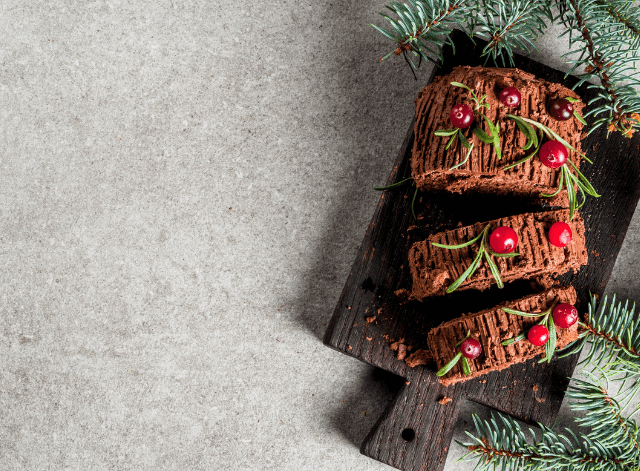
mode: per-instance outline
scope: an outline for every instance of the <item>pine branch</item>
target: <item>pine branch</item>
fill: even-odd
[[[569,400],[569,404],[572,410],[586,412],[586,416],[574,419],[577,424],[590,429],[588,435],[591,440],[596,440],[606,446],[620,448],[619,459],[637,463],[639,458],[638,427],[636,423],[623,415],[624,406],[620,404],[626,398],[624,393],[613,396],[609,394],[609,382],[607,376],[603,373],[600,381],[590,372],[584,371],[587,381],[573,378],[566,395]]]
[[[491,421],[481,421],[475,414],[473,418],[476,428],[476,435],[467,432],[474,442],[461,444],[467,447],[473,459],[478,459],[476,469],[482,471],[492,468],[507,471],[514,471],[523,469],[541,471],[550,470],[593,471],[597,470],[618,471],[630,471],[629,462],[619,457],[619,448],[606,446],[581,433],[580,438],[568,429],[570,436],[559,435],[549,428],[540,424],[542,435],[539,440],[531,430],[534,443],[528,444],[522,428],[514,419],[498,414],[502,422],[500,427],[492,414]]]
[[[587,73],[580,76],[580,81],[576,87],[588,80],[594,75],[600,79],[600,86],[590,86],[601,89],[598,98],[592,101],[604,101],[585,115],[597,117],[590,132],[606,123],[609,132],[617,130],[622,132],[630,138],[634,131],[640,129],[640,94],[633,86],[640,86],[640,80],[625,73],[630,70],[634,70],[636,62],[640,63],[640,52],[634,44],[615,34],[615,22],[608,21],[608,11],[602,4],[602,0],[565,0],[559,4],[561,11],[560,17],[563,23],[568,29],[570,47],[577,46],[562,57],[579,56],[567,62],[574,64],[568,74],[573,73],[579,66],[584,66]],[[627,15],[626,19],[633,25],[633,17]]]
[[[383,13],[379,14],[387,19],[393,28],[388,30],[377,26],[371,25],[388,38],[394,41],[397,45],[396,49],[380,59],[380,62],[393,54],[398,55],[403,55],[413,70],[417,69],[423,59],[438,62],[442,61],[442,47],[446,44],[454,46],[449,36],[454,25],[464,23],[465,17],[470,9],[471,0],[409,0],[410,4],[402,4],[393,1],[386,7],[398,17],[394,19]],[[419,58],[418,66],[406,55],[407,51]]]
[[[585,322],[579,324],[583,329],[578,339],[567,346],[561,357],[576,353],[584,347],[588,348],[588,352],[581,364],[588,363],[598,367],[603,365],[625,374],[627,376],[640,377],[640,324],[635,317],[635,303],[629,310],[629,301],[616,303],[615,294],[610,305],[606,297],[597,309],[597,297],[592,295]]]
[[[515,66],[513,59],[514,50],[518,48],[529,53],[530,49],[538,50],[533,42],[547,27],[545,21],[554,19],[547,0],[514,0],[510,2],[505,2],[498,0],[481,0],[481,8],[476,9],[474,19],[469,28],[474,34],[488,41],[482,52],[481,57],[491,58],[496,65],[499,59],[503,66],[507,67],[507,60],[511,68]]]
[[[621,28],[616,28],[617,32],[621,32],[626,35],[629,40],[633,41],[631,47],[638,49],[640,48],[640,8],[634,4],[636,0],[598,0],[598,4],[604,8],[609,14],[614,22],[623,27]]]

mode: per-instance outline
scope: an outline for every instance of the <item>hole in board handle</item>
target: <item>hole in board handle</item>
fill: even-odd
[[[405,441],[410,442],[414,440],[415,438],[415,432],[412,428],[407,428],[402,431],[401,436]]]

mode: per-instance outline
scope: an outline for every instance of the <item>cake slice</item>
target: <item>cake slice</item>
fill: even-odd
[[[525,317],[507,313],[500,308],[505,307],[529,313],[543,312],[550,308],[557,302],[576,305],[576,291],[571,285],[565,288],[552,288],[542,293],[529,296],[447,322],[430,330],[428,337],[429,355],[435,362],[438,370],[445,366],[460,351],[454,346],[463,339],[468,331],[481,343],[482,352],[478,358],[468,361],[472,374],[465,376],[462,371],[462,366],[460,362],[439,381],[445,385],[466,381],[489,372],[501,370],[539,355],[544,356],[545,346],[535,346],[525,339],[504,347],[501,342],[525,332],[540,321],[540,318]],[[578,338],[578,322],[566,329],[557,328],[557,349],[561,349]]]
[[[557,210],[545,212],[530,213],[493,220],[434,234],[425,240],[414,243],[409,251],[409,264],[413,280],[413,286],[409,298],[422,301],[427,297],[444,295],[448,287],[461,276],[470,265],[478,252],[479,242],[460,249],[447,249],[433,246],[432,242],[449,245],[456,245],[464,243],[474,238],[490,223],[489,232],[502,225],[514,229],[518,236],[519,241],[515,251],[520,255],[510,258],[493,257],[504,283],[521,279],[545,278],[563,274],[571,270],[577,270],[588,262],[588,255],[585,247],[584,222],[580,215],[576,214],[573,220],[569,222],[569,210]],[[485,290],[496,282],[484,258],[474,274],[468,277],[456,290],[468,289]],[[563,221],[570,225],[573,236],[569,244],[562,248],[549,244],[548,233],[551,225],[558,221]]]
[[[548,113],[548,106],[554,100],[568,97],[580,100],[579,96],[569,88],[537,78],[533,75],[516,69],[503,69],[464,66],[454,68],[453,72],[443,77],[438,77],[421,91],[416,101],[415,114],[415,138],[411,157],[412,176],[419,189],[434,189],[460,193],[469,190],[490,193],[505,193],[526,196],[538,196],[542,193],[552,194],[558,186],[561,171],[544,166],[537,156],[524,163],[507,170],[500,169],[527,156],[535,149],[522,150],[527,139],[507,113],[531,119],[548,127],[579,151],[583,125],[575,118],[564,121],[556,121]],[[478,113],[484,114],[499,127],[502,157],[499,161],[493,144],[483,142],[468,129],[464,130],[464,134],[473,146],[468,162],[452,171],[451,168],[464,160],[467,151],[458,143],[445,150],[449,138],[436,136],[435,131],[453,128],[449,118],[452,106],[464,103],[471,105],[470,93],[465,89],[451,85],[452,80],[467,85],[480,97],[486,94],[490,109],[482,108],[476,112],[475,120],[485,132],[489,132],[486,122]],[[506,87],[516,87],[522,96],[519,106],[511,108],[500,104],[499,92]],[[569,159],[579,168],[581,159],[577,153],[569,151]],[[553,203],[560,205],[566,201],[566,192],[562,191]],[[573,105],[575,111],[582,113],[583,103],[576,101]]]

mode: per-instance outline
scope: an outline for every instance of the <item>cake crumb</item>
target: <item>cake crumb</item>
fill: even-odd
[[[348,345],[348,349],[351,350],[352,348],[352,346]]]
[[[537,390],[539,389],[537,384],[534,384],[532,387],[533,391],[535,392],[539,391]]]
[[[438,402],[441,405],[445,405],[453,400],[450,398],[445,396],[441,398]]]
[[[405,381],[406,386],[407,385],[410,385],[412,383],[409,381]]]
[[[365,338],[369,341],[372,341],[372,337],[367,337]]]
[[[412,368],[419,365],[425,365],[432,360],[431,356],[428,350],[419,349],[410,355],[405,361],[408,366]]]
[[[366,323],[368,324],[372,323],[376,320],[377,316],[371,316],[366,318]]]

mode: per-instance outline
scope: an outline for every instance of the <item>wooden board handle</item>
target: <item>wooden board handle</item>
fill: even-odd
[[[398,394],[395,401],[390,405],[363,442],[360,450],[362,454],[404,471],[439,471],[443,469],[458,413],[458,402],[461,395],[460,387],[446,388],[439,383],[433,373],[423,369],[411,372],[406,384]]]

